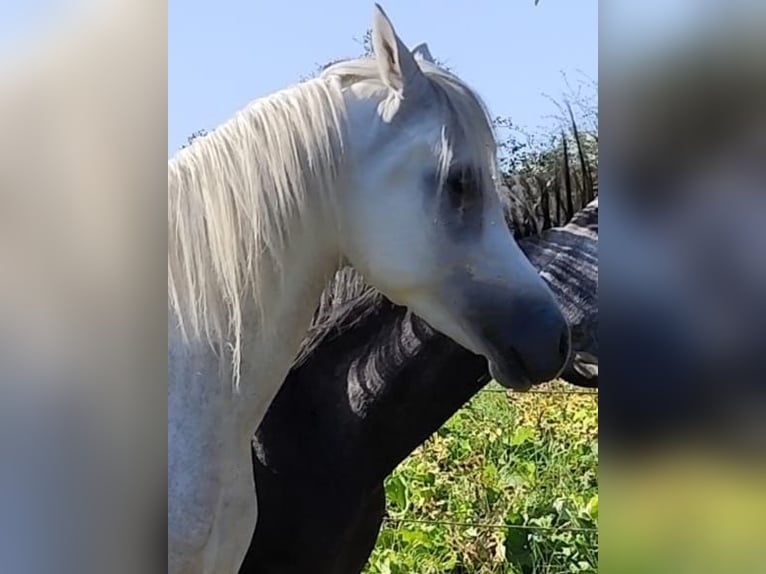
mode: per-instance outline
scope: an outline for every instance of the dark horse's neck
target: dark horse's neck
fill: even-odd
[[[376,482],[382,480],[399,463],[478,391],[489,379],[486,360],[466,350],[447,337],[436,332],[421,319],[399,308],[391,306],[387,313],[386,336],[374,350],[355,363],[350,374],[350,386],[356,386],[353,381],[365,381],[366,389],[349,389],[350,393],[365,393],[353,401],[355,407],[360,408],[357,427],[355,431],[357,451],[353,458],[365,457],[365,468],[373,471],[368,478]],[[375,381],[381,381],[380,386],[375,386]]]
[[[435,332],[420,318],[408,313],[395,326],[401,331],[399,339],[410,342],[409,353],[393,354],[389,348],[381,348],[378,353],[384,355],[378,363],[384,379],[393,382],[379,389],[373,408],[368,410],[364,436],[375,459],[376,481],[383,478],[478,391],[490,379],[485,359],[466,350],[447,337]]]
[[[364,303],[364,307],[350,312],[358,314],[352,323],[327,336],[305,361],[294,369],[269,410],[257,434],[256,452],[269,468],[278,471],[280,466],[298,464],[307,452],[313,452],[325,459],[325,464],[311,466],[328,469],[328,480],[338,481],[340,469],[351,473],[364,467],[366,476],[347,476],[347,480],[373,483],[382,479],[419,444],[449,417],[487,381],[486,361],[432,330],[425,322],[381,297]],[[300,424],[289,429],[275,421],[289,404],[292,421]],[[280,444],[279,452],[264,451],[272,444]]]

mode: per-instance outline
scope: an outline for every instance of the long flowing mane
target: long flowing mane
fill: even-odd
[[[281,254],[289,238],[287,221],[302,217],[309,191],[329,200],[331,188],[341,168],[345,133],[344,108],[341,92],[335,82],[314,80],[254,102],[206,137],[198,139],[177,154],[168,164],[168,287],[169,303],[176,314],[185,335],[205,336],[211,341],[220,342],[232,335],[235,356],[239,350],[243,301],[249,294],[256,305],[259,284],[267,265],[279,268]]]
[[[168,162],[168,300],[184,335],[231,346],[236,373],[239,364],[243,305],[248,299],[259,309],[258,293],[264,270],[273,270],[279,278],[280,258],[289,239],[287,223],[303,216],[309,193],[318,194],[321,201],[332,201],[334,183],[343,172],[347,123],[342,88],[354,82],[366,82],[378,89],[383,87],[375,60],[364,58],[337,63],[325,69],[320,77],[256,101],[207,136],[199,138]],[[496,178],[496,148],[489,116],[481,99],[458,78],[426,62],[420,63],[445,117],[440,178],[445,176],[457,145],[477,155],[473,165],[487,167],[478,177]]]

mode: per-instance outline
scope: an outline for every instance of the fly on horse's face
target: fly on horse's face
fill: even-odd
[[[410,52],[395,33],[387,17],[378,6],[373,27],[374,59],[336,64],[323,73],[338,76],[343,83],[349,119],[349,143],[347,152],[352,159],[347,192],[341,197],[338,211],[341,251],[369,282],[398,304],[408,306],[430,324],[470,350],[488,358],[493,376],[506,387],[525,388],[557,377],[568,358],[570,343],[569,328],[549,289],[520,250],[506,226],[496,190],[495,171],[496,152],[492,130],[481,100],[461,81],[434,65],[425,47]]]

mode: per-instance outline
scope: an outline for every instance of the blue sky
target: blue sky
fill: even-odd
[[[27,36],[36,34],[45,31],[47,27],[53,24],[65,14],[70,9],[77,4],[76,0],[16,0],[4,0],[0,6],[0,51],[14,51],[19,40],[24,40]]]
[[[357,42],[371,22],[373,2],[357,0],[322,0],[317,2],[221,0],[169,0],[168,71],[168,152],[171,156],[194,130],[214,128],[252,100],[295,83],[329,60],[358,55],[362,48]],[[435,0],[384,0],[380,1],[404,42],[411,47],[425,40],[433,54],[477,90],[494,115],[510,116],[517,124],[533,130],[549,123],[556,109],[543,93],[557,98],[567,91],[562,72],[575,84],[582,79],[598,80],[598,0],[542,0],[536,7],[533,0],[475,0],[471,2]]]

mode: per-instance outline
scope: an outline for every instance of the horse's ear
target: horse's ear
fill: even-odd
[[[402,94],[418,84],[423,79],[423,75],[413,55],[406,47],[396,33],[390,21],[381,7],[376,2],[372,30],[372,43],[375,56],[381,76],[382,81],[391,89]]]
[[[412,50],[412,53],[415,58],[423,60],[432,64],[435,64],[435,61],[426,43],[421,43]]]

